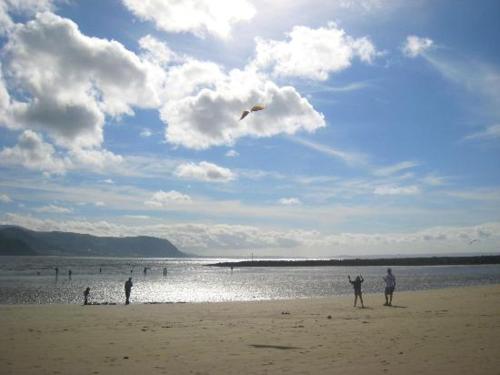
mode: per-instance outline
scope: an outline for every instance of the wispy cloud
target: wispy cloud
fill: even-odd
[[[359,82],[352,82],[342,86],[338,86],[322,84],[317,82],[311,82],[309,85],[310,88],[300,90],[306,94],[327,93],[339,93],[356,91],[368,88],[373,85],[368,81],[361,81]]]
[[[140,132],[140,136],[144,138],[147,138],[153,135],[152,131],[150,129],[146,128],[145,128]]]
[[[390,176],[407,169],[413,168],[419,165],[419,163],[414,161],[405,161],[389,166],[388,166],[375,169],[373,172],[374,175],[382,177]]]
[[[316,151],[324,154],[330,156],[340,159],[348,164],[365,164],[367,160],[367,156],[361,153],[349,152],[344,151],[322,144],[301,138],[296,136],[294,137],[288,137],[288,139],[296,143]]]
[[[60,206],[52,205],[47,205],[49,206],[38,207],[40,208],[35,208],[34,210],[41,213],[46,213],[63,214],[67,214],[72,212],[73,210],[70,208],[68,208]]]
[[[434,43],[432,39],[412,35],[407,37],[406,41],[402,48],[403,53],[408,57],[414,58],[424,53],[433,46]]]
[[[420,188],[419,190],[418,186],[413,185],[409,186],[403,186],[385,185],[383,186],[379,186],[374,189],[374,194],[379,195],[412,195],[420,193]]]
[[[233,158],[239,156],[239,154],[236,150],[232,149],[230,150],[228,150],[225,154],[226,157],[230,157]]]
[[[500,113],[499,109],[500,105],[500,72],[496,67],[481,61],[468,59],[461,57],[447,56],[442,53],[426,53],[422,56],[446,78],[453,82],[462,86],[474,95],[480,95],[488,100],[491,108],[498,116]]]
[[[491,140],[500,138],[500,124],[496,124],[488,127],[480,131],[470,134],[466,136],[462,139],[463,141],[484,140]]]
[[[500,200],[500,189],[496,189],[480,188],[481,189],[462,190],[450,191],[446,192],[447,195],[465,200],[499,202]]]
[[[282,198],[278,200],[278,203],[285,206],[294,206],[299,205],[302,203],[299,198],[291,197],[289,198]]]
[[[11,203],[12,201],[12,200],[8,195],[4,194],[0,194],[0,203]]]
[[[177,204],[182,204],[191,203],[192,201],[191,197],[185,194],[173,190],[168,192],[160,191],[154,193],[150,199],[144,202],[146,206],[155,207],[159,208],[166,207],[172,204],[172,203]]]

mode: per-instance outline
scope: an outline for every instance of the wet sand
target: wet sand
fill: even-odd
[[[112,306],[40,305],[0,305],[0,374],[337,374],[500,374],[500,285],[416,292],[395,293],[394,307],[383,307],[383,294],[365,295],[365,309],[352,308],[352,297],[339,297],[282,301]]]

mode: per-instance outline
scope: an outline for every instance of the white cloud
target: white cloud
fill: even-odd
[[[67,214],[72,212],[72,209],[64,207],[53,205],[50,205],[41,207],[35,209],[35,211],[42,213],[50,213],[63,214]]]
[[[202,181],[213,182],[228,182],[232,180],[236,179],[236,175],[229,169],[219,166],[215,164],[204,161],[197,164],[191,162],[182,164],[177,167],[175,171],[175,175],[182,178]]]
[[[115,170],[123,163],[123,157],[104,149],[73,149],[69,154],[73,163],[76,167],[102,173]]]
[[[239,156],[239,154],[236,150],[232,149],[230,150],[228,150],[225,154],[226,157],[230,157],[233,158]]]
[[[407,37],[406,41],[402,48],[404,54],[409,57],[414,58],[422,54],[434,45],[433,41],[430,39],[412,35]]]
[[[468,135],[463,138],[463,140],[467,141],[478,140],[491,140],[500,138],[500,124],[496,124],[485,128],[485,129]]]
[[[280,87],[257,72],[250,70],[233,70],[226,75],[221,72],[214,64],[196,63],[199,70],[206,73],[195,76],[194,82],[187,73],[186,66],[195,64],[189,61],[174,72],[183,78],[167,80],[167,92],[180,93],[185,95],[171,98],[160,111],[162,120],[168,125],[166,129],[166,139],[170,143],[196,149],[204,149],[219,145],[233,145],[236,140],[244,136],[259,137],[269,137],[279,134],[293,134],[299,131],[313,132],[317,129],[326,126],[323,115],[315,111],[311,104],[291,86]],[[266,109],[255,113],[241,121],[239,119],[242,111],[258,103],[266,104]],[[181,83],[184,88],[176,91],[177,83]],[[210,69],[216,74],[208,74]],[[192,92],[185,92],[190,87]]]
[[[12,200],[8,195],[4,194],[0,194],[0,203],[11,203],[12,201]]]
[[[3,70],[9,78],[9,89],[14,92],[23,92],[24,101],[12,102],[5,116],[7,127],[39,129],[48,132],[57,143],[66,147],[96,147],[102,143],[105,116],[133,115],[133,107],[152,108],[159,106],[159,99],[157,95],[157,80],[160,70],[154,68],[151,63],[144,61],[117,42],[83,35],[73,21],[46,12],[37,14],[35,19],[24,24],[17,25],[9,34],[8,40],[3,49]]]
[[[109,184],[113,184],[115,183],[112,179],[108,178],[108,179],[103,180],[104,183]]]
[[[44,142],[42,137],[36,133],[30,130],[26,130],[19,136],[17,145],[12,147],[7,147],[0,151],[0,165],[12,166],[16,166],[20,165],[28,169],[51,173],[52,174],[64,174],[68,169],[72,167],[72,163],[68,158],[58,155],[54,147],[50,144]]]
[[[128,219],[141,220],[146,220],[150,219],[150,216],[146,215],[124,215],[123,217]]]
[[[327,27],[321,27],[315,30],[305,26],[295,26],[288,35],[288,41],[265,40],[260,38],[256,38],[256,56],[253,64],[260,69],[270,67],[273,73],[280,76],[294,76],[318,80],[326,80],[330,74],[343,70],[351,66],[353,59],[357,57],[363,62],[371,63],[378,53],[375,47],[367,37],[357,38],[351,37],[334,23],[329,23]]]
[[[97,201],[93,204],[97,207],[104,207],[105,205],[105,203],[101,201]]]
[[[412,161],[405,161],[392,165],[375,169],[372,173],[377,176],[384,177],[390,176],[398,173],[404,170],[410,169],[415,167],[419,165],[419,163]]]
[[[39,171],[50,174],[57,174],[61,175],[70,170],[90,170],[97,173],[116,170],[124,162],[122,157],[104,149],[74,149],[67,152],[58,152],[54,146],[49,143],[45,142],[42,136],[30,130],[26,130],[19,136],[17,145],[10,147],[6,147],[0,151],[0,165],[9,166],[22,166],[30,170]]]
[[[55,1],[51,0],[2,0],[0,3],[0,35],[5,34],[13,28],[15,24],[11,16],[13,15],[20,16],[18,15],[30,16],[43,11],[51,10]]]
[[[146,59],[156,64],[160,65],[165,66],[173,62],[182,60],[182,58],[169,47],[166,43],[162,42],[150,35],[148,35],[139,39],[139,44],[141,48],[144,52],[142,56]]]
[[[147,0],[122,0],[126,7],[141,19],[154,22],[157,28],[164,31],[177,33],[182,32],[190,32],[201,37],[208,34],[223,38],[229,37],[233,24],[243,21],[247,21],[253,18],[256,13],[254,6],[248,0],[234,0],[230,1],[220,0],[201,0],[179,1]]]
[[[160,208],[169,206],[173,203],[191,203],[192,201],[190,196],[173,190],[166,192],[160,190],[160,191],[154,193],[150,200],[144,202],[147,206]]]
[[[226,76],[220,66],[212,62],[198,60],[190,58],[186,58],[186,60],[180,64],[170,67],[166,74],[165,83],[165,94],[167,100],[178,100],[197,92],[203,88],[213,88],[217,82],[224,80]]]
[[[299,199],[294,197],[289,197],[291,198],[282,198],[278,200],[278,203],[282,205],[289,206],[293,206],[302,204],[302,203]]]
[[[11,103],[11,99],[7,89],[6,84],[3,77],[2,66],[1,61],[0,64],[0,126],[7,121],[7,114]]]
[[[380,186],[378,186],[374,189],[373,193],[377,195],[412,195],[420,193],[420,189],[416,185],[406,186],[384,185]]]

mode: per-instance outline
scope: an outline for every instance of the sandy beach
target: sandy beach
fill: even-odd
[[[500,374],[500,285],[475,287],[396,293],[393,307],[383,307],[383,294],[365,295],[365,309],[352,308],[352,296],[329,298],[278,301],[184,304],[95,306],[61,305],[0,305],[0,373],[6,374],[310,374]]]

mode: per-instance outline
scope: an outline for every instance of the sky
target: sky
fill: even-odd
[[[500,251],[500,29],[498,1],[413,0],[284,0],[170,0],[0,0],[0,224],[19,225],[35,230],[61,230],[107,236],[149,235],[168,239],[182,251],[197,255],[313,257],[471,253],[475,254]],[[240,120],[241,113],[258,104],[266,107]]]

